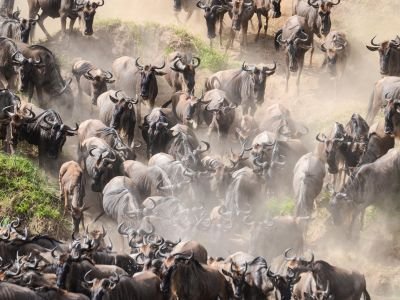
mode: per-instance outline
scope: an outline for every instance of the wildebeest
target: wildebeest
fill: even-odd
[[[0,282],[0,298],[6,300],[17,300],[21,299],[38,300],[46,299],[61,300],[90,300],[87,296],[80,294],[67,292],[63,290],[57,288],[45,287],[37,288],[36,292],[28,288],[6,282]]]
[[[117,130],[120,134],[124,133],[127,137],[128,145],[133,148],[134,144],[134,137],[136,122],[135,105],[138,101],[132,98],[129,98],[120,91],[111,90],[101,94],[98,98],[99,118],[102,122],[108,126]]]
[[[129,220],[133,221],[132,214],[136,214],[140,208],[139,204],[141,200],[140,194],[138,190],[135,185],[129,177],[122,176],[118,176],[111,179],[108,184],[104,187],[103,191],[103,208],[106,214],[111,217],[119,224],[126,221],[129,225]]]
[[[201,264],[194,258],[193,253],[189,256],[178,253],[176,253],[165,261],[167,269],[164,273],[161,288],[167,298],[174,299],[210,300],[215,299],[228,300],[232,293],[229,285],[222,274],[216,270],[204,264]],[[184,276],[186,280],[181,280]]]
[[[201,59],[188,53],[174,52],[169,55],[169,59],[170,69],[166,73],[165,78],[167,82],[175,92],[181,91],[186,92],[190,94],[194,93],[195,82],[196,68],[201,64]]]
[[[314,204],[314,200],[319,194],[321,192],[325,175],[325,163],[317,156],[313,153],[308,153],[300,158],[294,169],[293,186],[296,202],[296,209],[295,216],[310,216],[313,210]]]
[[[24,58],[21,52],[20,53],[16,44],[13,40],[4,37],[0,37],[0,88],[7,88],[16,91],[18,87],[18,80],[19,72],[17,68],[21,62]]]
[[[230,32],[230,36],[228,42],[226,46],[226,51],[233,46],[233,42],[235,38],[236,32],[241,31],[241,47],[247,47],[247,38],[248,24],[255,12],[255,6],[252,0],[233,0],[232,3],[228,2],[231,7],[229,13],[232,19],[232,23]]]
[[[114,177],[120,174],[121,168],[122,160],[115,150],[110,147],[104,140],[96,137],[92,137],[84,140],[81,146],[81,152],[79,160],[84,162],[84,168],[89,178],[92,191],[97,192],[101,192],[106,184]]]
[[[224,91],[217,89],[212,89],[204,94],[204,101],[209,103],[205,106],[202,114],[205,122],[209,126],[208,133],[209,137],[214,130],[217,132],[218,138],[225,138],[228,136],[230,128],[234,121],[235,117],[235,109],[237,106],[228,100]]]
[[[71,214],[75,233],[79,233],[79,226],[82,222],[82,228],[85,229],[83,212],[89,208],[85,206],[83,200],[85,193],[85,184],[82,170],[78,163],[70,161],[63,164],[60,169],[59,174],[60,199],[64,204],[64,216],[67,209]]]
[[[24,43],[28,43],[29,38],[32,27],[34,26],[39,19],[39,17],[35,18],[36,19],[31,18],[27,20],[28,19],[19,19],[19,10],[13,13],[12,18],[0,18],[0,36],[9,38],[13,39],[17,41],[21,41]]]
[[[90,61],[80,60],[73,64],[72,69],[72,73],[75,77],[78,85],[79,93],[83,92],[91,97],[92,103],[93,105],[97,105],[97,98],[103,93],[107,91],[107,85],[114,82],[112,73],[98,68],[92,63]]]
[[[130,300],[147,299],[162,300],[163,296],[160,290],[160,278],[152,272],[148,271],[136,273],[133,277],[121,276],[123,277],[117,276],[101,279],[95,278],[91,280],[87,279],[84,281],[91,286],[91,291],[92,299],[113,300]],[[85,278],[90,276],[89,274]]]
[[[67,136],[76,136],[79,127],[77,123],[75,128],[72,128],[64,124],[59,113],[50,109],[44,111],[38,115],[30,122],[24,126],[22,126],[19,132],[19,138],[24,140],[33,145],[38,146],[39,160],[40,165],[44,164],[45,154],[51,158],[57,158],[61,152],[66,140]]]
[[[303,124],[293,119],[290,111],[286,107],[281,104],[277,103],[270,106],[265,110],[261,112],[262,114],[262,119],[260,120],[259,129],[274,132],[280,129],[280,133],[286,137],[296,139],[300,138],[308,133],[308,128]]]
[[[229,101],[237,105],[243,105],[242,109],[245,114],[250,111],[253,115],[256,108],[256,104],[261,104],[264,102],[265,88],[267,77],[273,75],[276,69],[276,64],[271,68],[264,65],[258,66],[248,66],[243,62],[241,70],[233,69],[217,72],[207,79],[205,86],[207,91],[214,89],[219,89],[224,91]]]
[[[279,18],[281,15],[281,0],[255,0],[255,11],[257,15],[258,23],[258,30],[256,38],[256,41],[258,41],[262,27],[262,16],[266,17],[266,22],[264,26],[265,37],[267,34],[268,26],[268,22],[270,15],[270,11],[272,15],[272,18]]]
[[[313,34],[317,35],[320,39],[322,36],[320,35],[326,36],[329,34],[331,27],[331,21],[330,16],[332,7],[339,4],[340,0],[335,3],[329,0],[308,0],[307,3],[302,0],[298,0],[294,10],[294,14],[304,18],[308,28],[311,32],[310,41],[311,48],[310,63],[311,66],[312,62],[312,58],[314,50],[313,41]]]
[[[29,12],[30,18],[34,18],[38,13],[40,9],[42,10],[38,24],[48,39],[51,39],[50,35],[44,26],[44,20],[48,17],[61,19],[61,31],[64,35],[66,32],[66,24],[67,18],[70,18],[70,25],[69,29],[71,33],[75,22],[78,17],[83,20],[84,28],[84,35],[93,35],[93,23],[97,8],[104,5],[104,0],[100,2],[91,2],[89,1],[85,3],[79,2],[75,0],[28,0]]]
[[[219,29],[220,45],[222,48],[222,40],[223,20],[225,13],[229,11],[230,7],[225,0],[212,0],[210,4],[203,3],[203,1],[197,1],[197,7],[204,10],[204,17],[206,21],[208,38],[210,39],[210,46],[212,46],[212,42],[215,37],[216,39],[216,24],[219,20]]]
[[[325,58],[322,67],[326,67],[330,75],[337,77],[339,80],[342,76],[346,67],[348,56],[349,58],[349,47],[348,42],[344,33],[336,31],[331,31],[326,37],[325,42],[321,45],[321,49],[325,54]]]
[[[290,75],[291,72],[298,72],[297,77],[297,90],[299,90],[300,79],[304,64],[304,57],[306,52],[312,47],[313,39],[313,35],[312,30],[307,23],[305,18],[296,15],[289,18],[286,22],[282,30],[278,31],[275,36],[275,47],[278,51],[281,44],[284,47],[286,55],[286,92],[288,91],[288,87]]]
[[[144,65],[144,66],[139,63],[140,58],[134,59],[128,56],[124,56],[117,59],[113,62],[112,69],[116,80],[115,87],[124,91],[128,97],[138,99],[140,97],[144,100],[149,102],[151,109],[154,107],[155,102],[158,92],[157,76],[163,76],[167,73],[159,71],[165,67],[165,61],[162,66]],[[141,121],[141,114],[140,105],[137,106],[138,121]]]
[[[172,135],[169,129],[178,123],[172,110],[164,108],[154,108],[149,115],[144,117],[144,121],[141,128],[142,130],[142,135],[147,145],[147,154],[148,158],[158,153],[162,152],[166,152],[168,144],[172,138]]]
[[[196,4],[198,0],[174,0],[174,4],[173,6],[175,14],[175,16],[178,22],[180,22],[179,15],[178,17],[178,13],[182,11],[182,10],[186,12],[187,14],[185,21],[186,22],[190,19],[193,13],[196,9]]]
[[[93,137],[98,137],[102,139],[119,155],[122,160],[136,159],[136,155],[134,150],[123,142],[121,137],[115,129],[108,127],[102,122],[100,120],[92,119],[88,119],[80,124],[78,132],[78,137],[79,141],[78,146],[78,157],[80,157],[82,143],[88,138]]]
[[[172,112],[174,113],[175,117],[181,124],[190,126],[194,129],[198,127],[200,113],[202,104],[207,104],[208,102],[203,102],[204,94],[199,98],[184,92],[178,92],[173,94],[170,100],[165,103],[162,107],[164,108],[171,104],[172,108]]]
[[[314,261],[314,256],[312,255],[311,261],[305,261],[301,258],[295,257],[287,257],[285,252],[285,258],[289,261],[288,265],[296,274],[307,272],[311,272],[316,284],[316,288],[319,290],[326,291],[329,284],[329,294],[333,296],[336,299],[360,299],[363,294],[365,300],[370,300],[370,296],[366,287],[366,281],[364,275],[356,271],[349,271],[345,269],[334,266],[323,260]]]
[[[50,100],[66,108],[68,113],[72,114],[74,99],[71,88],[69,86],[71,79],[67,82],[65,82],[61,75],[59,66],[53,53],[45,47],[38,45],[33,45],[29,46],[18,42],[17,45],[23,55],[22,57],[18,58],[18,62],[21,66],[21,81],[20,92],[27,93],[29,102],[31,101],[34,91],[36,91],[40,108],[47,108],[50,104]]]
[[[366,120],[369,125],[373,125],[372,124],[375,118],[378,113],[380,108],[386,106],[386,99],[396,99],[400,98],[400,77],[392,76],[382,78],[375,83],[373,91],[369,101],[368,110]]]
[[[396,149],[392,149],[386,154],[372,163],[366,164],[360,167],[353,179],[344,186],[340,192],[334,195],[330,202],[330,210],[335,224],[347,227],[351,233],[356,222],[358,217],[361,216],[360,226],[363,226],[363,218],[366,207],[373,205],[379,206],[385,209],[392,209],[394,205],[398,205],[393,202],[397,197],[400,187],[397,180],[400,160],[400,152]],[[382,191],[384,191],[384,196],[381,195]]]
[[[379,51],[379,55],[380,71],[381,75],[386,76],[400,76],[400,37],[396,35],[396,38],[390,41],[385,41],[381,43],[374,43],[375,37],[371,39],[371,45],[365,46],[371,51]]]

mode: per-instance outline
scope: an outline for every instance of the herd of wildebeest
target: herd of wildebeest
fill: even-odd
[[[277,65],[248,65],[244,61],[241,68],[220,71],[208,77],[204,87],[196,86],[196,73],[202,58],[186,51],[174,51],[162,65],[144,64],[141,58],[124,56],[114,60],[111,71],[103,70],[90,61],[80,60],[72,62],[72,74],[77,84],[76,90],[63,78],[55,54],[42,45],[28,44],[30,30],[37,22],[49,38],[43,22],[47,16],[61,19],[62,36],[66,36],[66,19],[71,18],[71,32],[76,18],[82,20],[83,35],[92,36],[95,11],[105,2],[66,0],[28,0],[30,20],[20,19],[18,11],[6,10],[0,22],[0,136],[4,151],[13,155],[20,140],[38,147],[39,166],[59,157],[67,138],[77,136],[77,160],[63,163],[59,171],[60,200],[64,207],[64,215],[71,214],[73,227],[72,240],[64,243],[48,235],[29,234],[18,218],[4,223],[0,230],[0,300],[67,299],[148,299],[212,300],[223,299],[278,299],[349,300],[370,299],[362,270],[349,271],[314,258],[314,254],[307,250],[305,237],[316,199],[325,185],[330,187],[329,211],[333,222],[346,238],[356,240],[362,228],[365,209],[372,205],[391,210],[396,203],[400,189],[400,152],[394,148],[395,138],[400,135],[400,76],[400,37],[378,43],[374,37],[366,48],[379,53],[381,79],[373,87],[366,120],[355,112],[344,125],[336,122],[327,131],[316,136],[315,148],[311,153],[301,139],[309,132],[306,126],[295,120],[282,104],[263,106],[267,78],[274,75]],[[344,32],[331,30],[331,13],[341,0],[296,0],[293,13],[274,37],[276,50],[283,50],[286,58],[287,90],[290,73],[298,73],[297,90],[306,51],[314,52],[314,34],[324,42],[318,47],[325,53],[323,67],[338,81],[344,73],[351,43]],[[259,20],[257,42],[262,26],[262,16],[266,17],[265,34],[268,27],[268,17],[281,18],[281,0],[214,0],[206,1],[174,0],[172,4],[176,14],[183,9],[190,16],[195,9],[203,10],[210,40],[215,39],[218,26],[222,46],[223,19],[227,12],[232,19],[227,48],[232,47],[236,32],[241,31],[241,47],[246,47],[248,23],[255,14]],[[116,252],[104,228],[90,231],[84,223],[85,194],[98,193],[102,213],[115,221],[115,227],[126,245],[123,251]],[[270,198],[294,194],[295,208],[294,216],[271,216],[265,205]],[[73,122],[78,101],[91,101],[91,118],[70,127],[62,121]],[[218,250],[226,246],[242,250],[225,257],[212,258],[201,242],[201,238]],[[174,93],[158,107],[159,82],[163,76]],[[374,123],[379,108],[384,108],[385,119]],[[276,268],[271,261],[280,256],[285,263]],[[197,136],[205,126],[207,141],[199,140]],[[213,137],[219,149],[214,152],[210,142]],[[253,118],[257,110],[263,110],[260,119]],[[204,92],[195,97],[195,88]]]

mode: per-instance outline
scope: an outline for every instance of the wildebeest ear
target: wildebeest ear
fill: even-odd
[[[163,76],[167,74],[166,72],[160,71],[155,71],[155,75],[159,76]]]

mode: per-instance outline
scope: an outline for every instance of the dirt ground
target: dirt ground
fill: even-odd
[[[400,25],[398,14],[390,13],[397,4],[397,0],[389,1],[360,1],[342,0],[340,5],[334,8],[332,14],[332,30],[340,30],[347,33],[352,52],[345,75],[335,89],[335,81],[322,73],[320,69],[324,54],[316,47],[312,66],[309,62],[309,54],[306,54],[306,64],[301,80],[300,95],[296,93],[295,79],[291,77],[289,93],[285,93],[285,70],[283,52],[276,52],[273,46],[273,36],[287,18],[292,15],[292,0],[283,0],[283,14],[281,19],[270,19],[268,34],[255,43],[255,29],[257,22],[255,17],[249,33],[249,44],[247,49],[240,51],[239,38],[235,40],[233,50],[228,51],[229,57],[235,61],[245,61],[252,64],[277,62],[277,73],[267,80],[265,103],[256,114],[260,119],[264,109],[274,103],[281,103],[290,109],[294,118],[306,124],[311,130],[305,140],[311,152],[315,145],[314,137],[318,132],[328,131],[334,121],[346,123],[355,111],[365,117],[369,99],[374,82],[380,78],[377,54],[368,51],[365,47],[373,36],[378,35],[378,40],[395,36]],[[394,245],[385,225],[386,216],[378,214],[371,217],[358,242],[347,241],[343,236],[328,237],[326,233],[329,228],[327,211],[321,207],[316,214],[308,233],[308,247],[314,250],[318,258],[326,259],[336,265],[356,269],[365,274],[374,299],[400,299],[400,249]],[[100,19],[113,18],[145,24],[151,22],[179,25],[206,40],[205,22],[201,12],[197,12],[186,24],[178,23],[173,13],[171,0],[106,0],[106,6],[99,8],[96,17]],[[47,43],[48,47],[61,57],[68,51],[68,57],[87,59],[110,71],[112,62],[117,56],[107,49],[108,40],[96,33],[93,39],[85,40],[81,38],[64,41],[55,40]],[[77,122],[91,117],[88,99],[82,99],[74,115]],[[91,203],[90,218],[97,216],[101,210],[97,195],[89,193],[88,198]],[[69,139],[63,159],[76,158],[76,139]],[[171,91],[162,79],[161,83],[159,101],[167,100]],[[57,32],[60,26],[58,20],[47,20],[46,25],[50,32]],[[99,220],[104,223],[109,232],[115,230],[116,224],[104,217]],[[198,82],[200,87],[205,77],[211,73],[207,70],[200,70]],[[26,0],[16,0],[16,6],[20,6],[25,16],[27,9]],[[226,255],[240,249],[226,249],[227,252],[214,255]],[[124,49],[127,55],[134,56],[133,49]],[[42,34],[39,28],[35,30],[37,38],[41,38]],[[149,35],[149,40],[156,40],[160,37]],[[163,51],[154,54],[158,60]],[[229,17],[225,21],[225,27],[229,27]],[[69,75],[70,69],[64,68],[63,72]],[[115,237],[115,244],[119,243],[119,238]],[[381,8],[375,10],[374,3]],[[321,43],[317,38],[316,46]],[[180,18],[185,19],[183,13]],[[95,110],[92,116],[97,115]]]

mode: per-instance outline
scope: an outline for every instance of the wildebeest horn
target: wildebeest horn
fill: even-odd
[[[314,262],[314,253],[311,251],[310,250],[311,255],[311,259],[309,261],[305,261],[309,264],[310,264]]]
[[[69,78],[66,82],[65,86],[56,94],[59,95],[63,94],[68,87],[71,83],[72,82],[72,78]]]
[[[342,0],[338,0],[336,3],[332,2],[331,3],[333,6],[338,5],[341,1]]]
[[[18,20],[20,20],[19,15],[20,15],[20,11],[19,10],[15,11],[12,15],[12,18]]]
[[[104,75],[107,80],[109,81],[113,78],[113,74],[109,71],[104,71]]]
[[[287,44],[287,40],[285,39],[284,41],[282,38],[282,34],[279,34],[277,38],[277,42],[281,45]]]
[[[95,279],[91,280],[88,280],[87,276],[94,270],[89,270],[84,276],[84,280],[87,284],[92,285],[94,283]]]
[[[294,260],[295,258],[296,260],[296,256],[288,257],[288,253],[293,249],[291,248],[289,248],[284,251],[284,256],[285,260],[290,261]]]
[[[198,1],[196,5],[197,7],[204,10],[208,8],[209,8],[209,6],[205,4],[201,1]]]
[[[245,60],[242,65],[242,70],[244,71],[248,71],[246,72],[252,71],[250,72],[254,71],[254,68],[256,67],[248,68],[250,67],[246,65],[245,62]]]
[[[92,147],[91,150],[90,148],[88,152],[90,156],[95,157],[95,154],[94,156],[93,151],[97,149],[97,147]]]
[[[125,225],[124,222],[122,222],[118,225],[117,230],[120,235],[123,235],[128,236],[128,234],[125,229],[123,232],[122,227]]]
[[[33,22],[31,23],[38,22],[40,19],[40,15],[38,14],[36,14],[36,18],[32,18],[34,19],[30,18],[29,21],[29,22]]]
[[[374,41],[376,37],[375,35],[371,40],[371,45],[376,47],[380,47],[380,45],[375,43]]]
[[[117,158],[114,152],[113,151],[108,153],[111,153],[113,157],[111,158],[104,158],[104,163],[112,163],[116,161],[117,159]]]
[[[101,2],[98,2],[96,3],[97,7],[100,7],[104,5],[104,0],[101,0]]]
[[[158,66],[156,66],[151,67],[155,70],[163,69],[164,68],[166,64],[165,61],[164,61],[162,65],[163,66],[156,67]]]
[[[324,143],[327,139],[327,138],[323,133],[322,136],[322,140],[320,136],[322,135],[320,134],[322,133],[318,133],[316,137],[316,140],[319,142]]]
[[[181,259],[188,260],[192,260],[193,256],[194,258],[194,254],[193,250],[191,250],[191,254],[188,256],[182,253],[177,253],[173,254],[173,256],[176,260]]]
[[[203,153],[209,150],[210,148],[210,144],[208,142],[202,141],[201,141],[206,147],[205,149],[201,149],[201,145],[198,146],[196,150],[193,151],[194,156],[195,155]]]
[[[184,72],[185,66],[182,61],[180,57],[178,58],[177,58],[173,64],[173,65],[174,66],[170,67],[173,71],[180,72]]]
[[[317,4],[313,4],[317,1],[315,0],[308,0],[308,5],[314,7],[315,8],[319,8],[319,5]]]
[[[200,65],[201,61],[202,60],[198,57],[193,57],[192,62],[193,67],[196,68]]]
[[[104,238],[106,236],[107,232],[104,227],[104,225],[102,225],[102,237]]]
[[[270,270],[270,266],[268,266],[267,271],[267,276],[273,278],[277,277],[278,275],[274,273]]]
[[[60,256],[55,254],[55,252],[57,248],[56,246],[55,249],[54,247],[51,251],[51,254],[53,258],[58,259],[60,258]]]
[[[139,61],[140,57],[138,57],[135,62],[135,64],[138,69],[142,70],[145,68],[141,65],[140,65]]]
[[[306,32],[303,31],[305,30],[301,30],[301,35],[302,33],[305,37],[304,38],[298,37],[296,38],[296,42],[302,41],[300,42],[306,42],[308,40],[309,36]]]
[[[274,62],[274,66],[271,68],[266,67],[268,66],[264,67],[263,68],[263,73],[270,75],[272,75],[274,72],[275,74],[275,72],[277,65],[275,61]]]
[[[248,267],[248,263],[246,261],[245,266],[243,273],[243,277],[245,277]]]
[[[72,128],[67,125],[64,125],[63,130],[63,131],[75,134],[78,131],[79,127],[79,126],[76,122],[75,127],[76,128]]]
[[[325,43],[323,43],[323,45],[322,43],[320,47],[321,51],[326,52],[327,50],[325,47]]]

